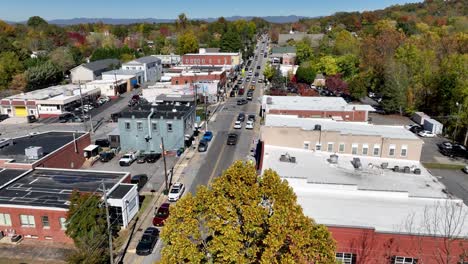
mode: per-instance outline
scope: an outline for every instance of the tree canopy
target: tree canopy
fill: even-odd
[[[171,209],[171,214],[167,221],[161,235],[165,245],[162,251],[161,263],[335,263],[335,244],[329,232],[325,226],[316,224],[313,220],[305,216],[296,201],[296,197],[292,189],[272,170],[266,171],[262,176],[258,176],[254,167],[245,163],[238,161],[225,171],[222,176],[214,180],[211,187],[200,187],[194,197],[189,194],[181,199]]]

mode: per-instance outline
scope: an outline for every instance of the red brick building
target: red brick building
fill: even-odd
[[[369,105],[349,104],[341,97],[312,97],[290,96],[263,96],[261,115],[263,116],[271,114],[295,115],[300,117],[317,118],[332,118],[336,120],[345,121],[368,122],[368,112],[375,110]]]
[[[204,82],[219,81],[220,85],[224,85],[226,82],[226,71],[217,71],[213,72],[183,72],[176,76],[171,76],[171,84],[174,85],[188,84],[191,83]]]
[[[234,67],[241,64],[241,53],[230,53],[218,52],[214,53],[208,52],[203,52],[203,51],[199,53],[191,53],[183,55],[181,62],[183,65],[206,66],[229,66]]]

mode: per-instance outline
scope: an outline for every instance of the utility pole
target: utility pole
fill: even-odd
[[[462,104],[458,102],[456,102],[456,106],[458,106],[458,110],[456,124],[454,133],[453,137],[454,143],[456,140],[458,129],[458,125],[460,116],[461,108]]]
[[[168,185],[168,176],[167,171],[166,158],[164,142],[163,137],[161,137],[161,142],[162,154],[164,167],[165,183],[165,192],[167,193],[169,188]]]
[[[109,240],[109,246],[110,260],[110,264],[114,264],[113,255],[112,234],[111,222],[110,221],[109,210],[107,200],[107,191],[104,182],[104,180],[102,180],[103,192],[104,204],[105,202],[106,216],[107,224]]]
[[[207,107],[207,97],[205,91],[204,94],[204,104],[205,120],[205,131],[208,131],[208,122]]]

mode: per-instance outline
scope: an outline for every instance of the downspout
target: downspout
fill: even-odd
[[[152,106],[151,111],[147,118],[148,122],[148,140],[152,139],[152,129],[151,118],[154,113],[154,109]]]

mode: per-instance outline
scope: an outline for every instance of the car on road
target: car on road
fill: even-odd
[[[120,158],[119,163],[120,166],[129,166],[136,160],[136,156],[135,153],[127,153]]]
[[[169,216],[170,208],[170,204],[168,203],[163,203],[157,210],[153,219],[153,225],[156,226],[164,226],[164,223]]]
[[[261,66],[257,66],[257,69],[261,69]]]
[[[146,162],[146,156],[143,154],[139,154],[136,159],[136,161],[138,164],[142,164]]]
[[[245,128],[248,129],[253,129],[254,127],[254,122],[252,121],[247,121],[246,124]]]
[[[208,147],[208,141],[203,139],[199,142],[198,148],[198,152],[206,152]]]
[[[101,152],[99,155],[99,160],[102,162],[107,162],[111,160],[112,160],[112,157],[113,159],[115,155],[114,152],[108,151],[104,151],[106,152]]]
[[[59,115],[59,122],[61,123],[65,123],[71,121],[75,116],[74,114],[69,112],[66,112]]]
[[[235,121],[234,128],[235,129],[241,129],[242,128],[242,124],[241,121]]]
[[[153,227],[148,227],[144,232],[136,247],[136,254],[141,256],[150,255],[152,252],[159,238],[159,231],[157,228]]]
[[[9,115],[7,114],[0,114],[0,121],[1,123],[4,119],[5,120],[9,118]]]
[[[256,81],[254,80],[252,80],[251,83],[253,86],[254,87],[255,87]],[[251,87],[251,89],[252,89],[252,88]]]
[[[252,121],[255,122],[256,118],[257,117],[253,114],[249,114],[247,119],[248,121]]]
[[[185,190],[185,187],[183,183],[177,182],[175,183],[174,183],[169,192],[168,197],[168,201],[171,202],[175,202],[180,199]]]
[[[130,183],[132,184],[136,184],[137,186],[137,190],[140,191],[145,185],[148,181],[148,176],[145,174],[137,174],[132,176],[131,179]]]
[[[239,90],[238,95],[240,96],[244,95],[245,90],[246,89],[242,88],[240,89]]]
[[[145,158],[147,163],[155,163],[161,156],[161,154],[155,153],[151,153],[147,154]]]
[[[238,100],[237,101],[237,105],[244,105],[248,103],[249,102],[245,99],[240,99]]]
[[[459,144],[451,144],[451,146],[450,147],[442,148],[440,150],[441,154],[446,155],[444,156],[455,157],[468,158],[468,152],[464,146]]]
[[[424,137],[429,137],[431,138],[436,136],[435,134],[430,131],[424,130],[422,132],[421,130],[418,134],[419,136]]]
[[[259,72],[256,72],[254,76],[257,77],[259,76]]]
[[[245,120],[245,114],[243,113],[239,113],[237,119],[237,121],[244,122]]]
[[[252,93],[248,93],[246,98],[248,101],[252,101],[253,100],[253,96]]]
[[[231,90],[231,91],[229,95],[231,97],[236,97],[236,93],[235,90]]]
[[[453,144],[450,142],[446,141],[438,144],[437,145],[439,149],[439,150],[443,151],[441,150],[447,150],[452,149]]]
[[[235,145],[237,144],[238,136],[237,134],[233,133],[229,133],[228,136],[227,141],[227,145]]]
[[[465,173],[468,174],[468,165],[467,165],[461,170]]]
[[[211,141],[213,137],[213,135],[212,131],[206,131],[204,134],[202,139],[207,141]]]

